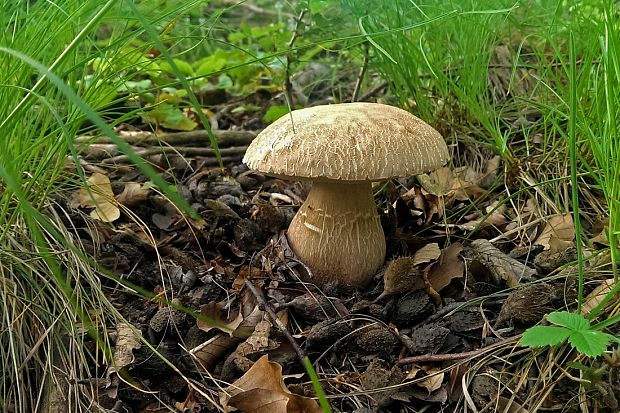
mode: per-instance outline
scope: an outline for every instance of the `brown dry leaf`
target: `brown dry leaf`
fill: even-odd
[[[445,374],[446,373],[440,372],[440,368],[429,366],[413,366],[411,370],[406,376],[405,381],[410,380],[417,380],[414,384],[427,390],[429,395],[430,394],[441,387]]]
[[[572,214],[569,213],[561,215],[554,215],[549,218],[545,227],[534,243],[538,245],[543,245],[544,249],[548,250],[552,248],[552,243],[554,243],[553,248],[558,252],[569,246],[574,245],[575,231]]]
[[[497,202],[492,204],[485,208],[486,216],[461,224],[455,225],[460,229],[468,231],[472,231],[478,229],[490,226],[498,227],[497,226],[503,225],[508,221],[504,214],[507,209],[505,203],[497,207]]]
[[[231,380],[238,376],[239,374],[247,372],[253,363],[247,357],[258,352],[264,352],[278,348],[279,344],[277,341],[269,339],[271,328],[271,323],[265,319],[257,324],[251,336],[245,341],[239,344],[237,348],[226,359],[222,368],[221,378],[226,381]]]
[[[434,195],[443,196],[447,195],[452,189],[454,181],[454,175],[449,167],[442,167],[428,174],[419,175],[418,179],[424,190]]]
[[[144,187],[141,183],[130,182],[125,185],[123,192],[116,197],[118,202],[123,205],[128,207],[140,204],[140,203],[145,201],[148,197],[150,193],[150,190]]]
[[[258,306],[255,306],[250,314],[245,316],[240,324],[233,332],[232,336],[227,333],[221,333],[196,347],[190,350],[190,353],[200,360],[207,369],[211,368],[217,364],[225,353],[229,352],[231,348],[237,345],[252,334],[257,324],[262,320],[264,313]]]
[[[87,188],[83,188],[78,191],[79,205],[86,208],[94,208],[89,215],[93,218],[105,222],[112,222],[116,220],[120,217],[120,211],[115,200],[110,180],[106,175],[99,173],[93,173],[87,181]]]
[[[475,199],[480,197],[486,193],[487,191],[471,181],[469,175],[468,171],[474,171],[470,168],[465,166],[465,169],[455,176],[451,190],[451,194],[456,200],[465,201]]]
[[[232,336],[234,331],[237,329],[243,320],[243,316],[241,311],[237,311],[237,314],[233,317],[226,318],[222,316],[222,310],[226,304],[222,303],[211,302],[202,306],[200,313],[204,318],[197,319],[197,327],[203,331],[207,332],[213,328],[216,328]]]
[[[437,260],[441,256],[441,251],[437,243],[432,243],[426,245],[418,250],[414,255],[413,260],[413,265],[418,265],[424,263],[432,262]]]
[[[427,376],[422,380],[416,383],[417,385],[426,389],[429,394],[436,390],[440,388],[443,382],[444,377],[445,373],[441,372],[439,368],[433,367],[423,366],[422,369],[426,372]]]
[[[113,366],[117,370],[130,364],[134,361],[133,350],[141,348],[141,332],[128,324],[123,322],[122,322],[117,325],[117,336],[114,354],[114,362]]]
[[[433,265],[428,274],[428,279],[433,289],[438,292],[447,286],[455,278],[461,278],[464,273],[465,265],[460,255],[463,249],[463,245],[457,242],[444,249],[439,258],[439,262]]]
[[[230,406],[246,413],[321,413],[322,409],[314,400],[291,393],[284,384],[282,373],[282,365],[270,361],[266,355],[258,360],[245,374],[220,394],[220,402],[226,411],[231,411]]]
[[[594,288],[590,294],[588,294],[584,300],[581,311],[583,315],[588,315],[592,310],[598,306],[615,285],[615,279],[607,279],[602,281],[598,286]]]
[[[473,182],[479,180],[479,174],[470,167],[464,167],[454,171],[447,167],[443,167],[426,175],[419,175],[418,179],[424,190],[431,194],[464,201],[474,199],[483,195],[488,192]]]
[[[117,336],[112,363],[108,370],[106,375],[107,385],[106,392],[108,396],[113,399],[117,398],[118,387],[120,383],[119,375],[126,381],[130,382],[134,381],[125,368],[134,362],[133,350],[141,348],[141,332],[125,322],[122,322],[117,325]]]
[[[602,217],[600,218],[595,218],[590,230],[590,232],[593,236],[590,241],[594,243],[600,244],[605,246],[609,246],[608,232],[609,224],[609,218]]]

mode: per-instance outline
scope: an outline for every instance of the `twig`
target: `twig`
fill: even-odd
[[[174,146],[203,143],[210,145],[209,137],[206,130],[194,130],[181,132],[159,133],[144,131],[126,131],[118,133],[119,137],[128,144],[148,146],[164,143]],[[216,137],[219,148],[234,146],[247,145],[255,138],[257,131],[235,130],[215,130],[213,132]],[[94,138],[90,136],[81,136],[76,138],[76,142],[108,143],[113,143],[109,137],[105,136]]]
[[[435,354],[428,354],[403,358],[399,360],[397,364],[401,365],[425,362],[435,362],[452,361],[467,358],[472,358],[478,356],[498,347],[500,347],[506,344],[516,341],[523,335],[519,334],[499,341],[484,347],[471,351],[459,353]]]
[[[367,70],[369,59],[369,48],[367,42],[364,45],[364,53],[362,65],[359,72],[354,88],[351,99],[351,102],[356,102],[360,91],[361,85],[365,76]]]
[[[294,105],[292,89],[292,84],[290,78],[290,68],[292,59],[290,54],[290,50],[293,46],[296,40],[300,35],[299,31],[300,25],[304,16],[308,9],[303,8],[300,13],[296,19],[294,31],[288,43],[289,52],[287,55],[285,70],[285,84],[284,82],[285,89],[284,91],[285,97],[290,108],[294,108]]]
[[[372,89],[368,92],[361,96],[356,100],[361,102],[366,101],[380,92],[385,88],[386,88],[388,84],[387,82],[384,82]]]
[[[201,147],[152,147],[148,148],[136,150],[136,154],[142,157],[164,154],[179,154],[187,157],[196,156],[214,156],[215,152],[214,149]],[[240,156],[244,154],[247,148],[246,146],[239,147],[223,148],[219,150],[222,156]],[[126,155],[119,155],[102,160],[102,164],[112,164],[127,163],[131,162],[130,158]]]
[[[286,338],[294,349],[303,366],[305,364],[306,354],[301,348],[292,336],[285,325],[279,320],[272,307],[265,299],[262,292],[256,288],[250,279],[245,279],[245,284],[258,301],[259,307],[266,312],[271,320]]]

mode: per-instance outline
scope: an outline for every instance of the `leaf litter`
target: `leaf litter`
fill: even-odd
[[[503,234],[520,234],[519,212],[488,190],[503,174],[499,156],[489,157],[478,171],[470,166],[453,169],[446,167],[426,176],[400,179],[377,196],[387,237],[388,260],[369,288],[351,294],[340,291],[336,285],[320,289],[301,282],[299,275],[309,270],[293,256],[284,234],[308,187],[246,170],[237,154],[225,157],[225,169],[216,168],[211,152],[182,152],[148,155],[150,160],[202,217],[192,221],[156,192],[138,171],[122,162],[109,162],[88,177],[89,191],[79,190],[68,207],[72,219],[86,228],[80,235],[88,251],[104,268],[154,295],[155,300],[128,289],[110,288],[107,294],[134,328],[118,325],[114,357],[106,372],[110,391],[98,403],[108,409],[120,403],[138,412],[167,411],[165,405],[188,411],[304,412],[320,411],[316,396],[291,339],[314,361],[323,388],[330,396],[333,410],[422,408],[438,411],[453,408],[466,393],[479,408],[498,404],[512,411],[526,411],[518,388],[494,379],[482,383],[481,375],[467,381],[466,367],[490,350],[510,359],[515,340],[528,327],[544,321],[545,315],[574,303],[574,227],[571,214],[552,214],[523,238]],[[257,132],[234,129],[236,140],[216,129],[223,148],[244,147]],[[162,133],[179,147],[195,144],[201,131]],[[584,312],[596,307],[610,282],[601,279],[584,302]],[[246,286],[250,281],[277,315],[274,321]],[[84,155],[86,160],[105,160],[119,155],[107,145],[102,153]],[[144,145],[152,134],[124,134],[133,145]],[[489,377],[507,366],[499,358],[489,364]],[[585,268],[603,268],[609,263],[588,259]],[[238,113],[228,120],[241,125],[252,121]],[[155,355],[141,342],[146,339],[160,354]],[[410,356],[419,357],[415,363],[400,363]],[[527,212],[534,216],[532,204]]]

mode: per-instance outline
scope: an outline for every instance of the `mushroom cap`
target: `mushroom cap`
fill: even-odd
[[[406,111],[395,107],[381,104],[357,102],[317,106],[293,111],[277,120],[262,131],[250,144],[243,159],[249,168],[268,174],[299,179],[367,181],[387,179],[393,177],[421,174],[439,168],[449,160],[447,147],[441,135],[425,122]]]

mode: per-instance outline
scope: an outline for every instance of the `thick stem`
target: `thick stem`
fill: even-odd
[[[314,277],[308,281],[323,285],[333,281],[348,288],[364,287],[384,263],[386,248],[385,238],[372,194],[371,182],[345,183],[334,181],[329,182],[315,182],[306,200],[292,221],[288,231],[289,244],[297,255],[312,271]]]

